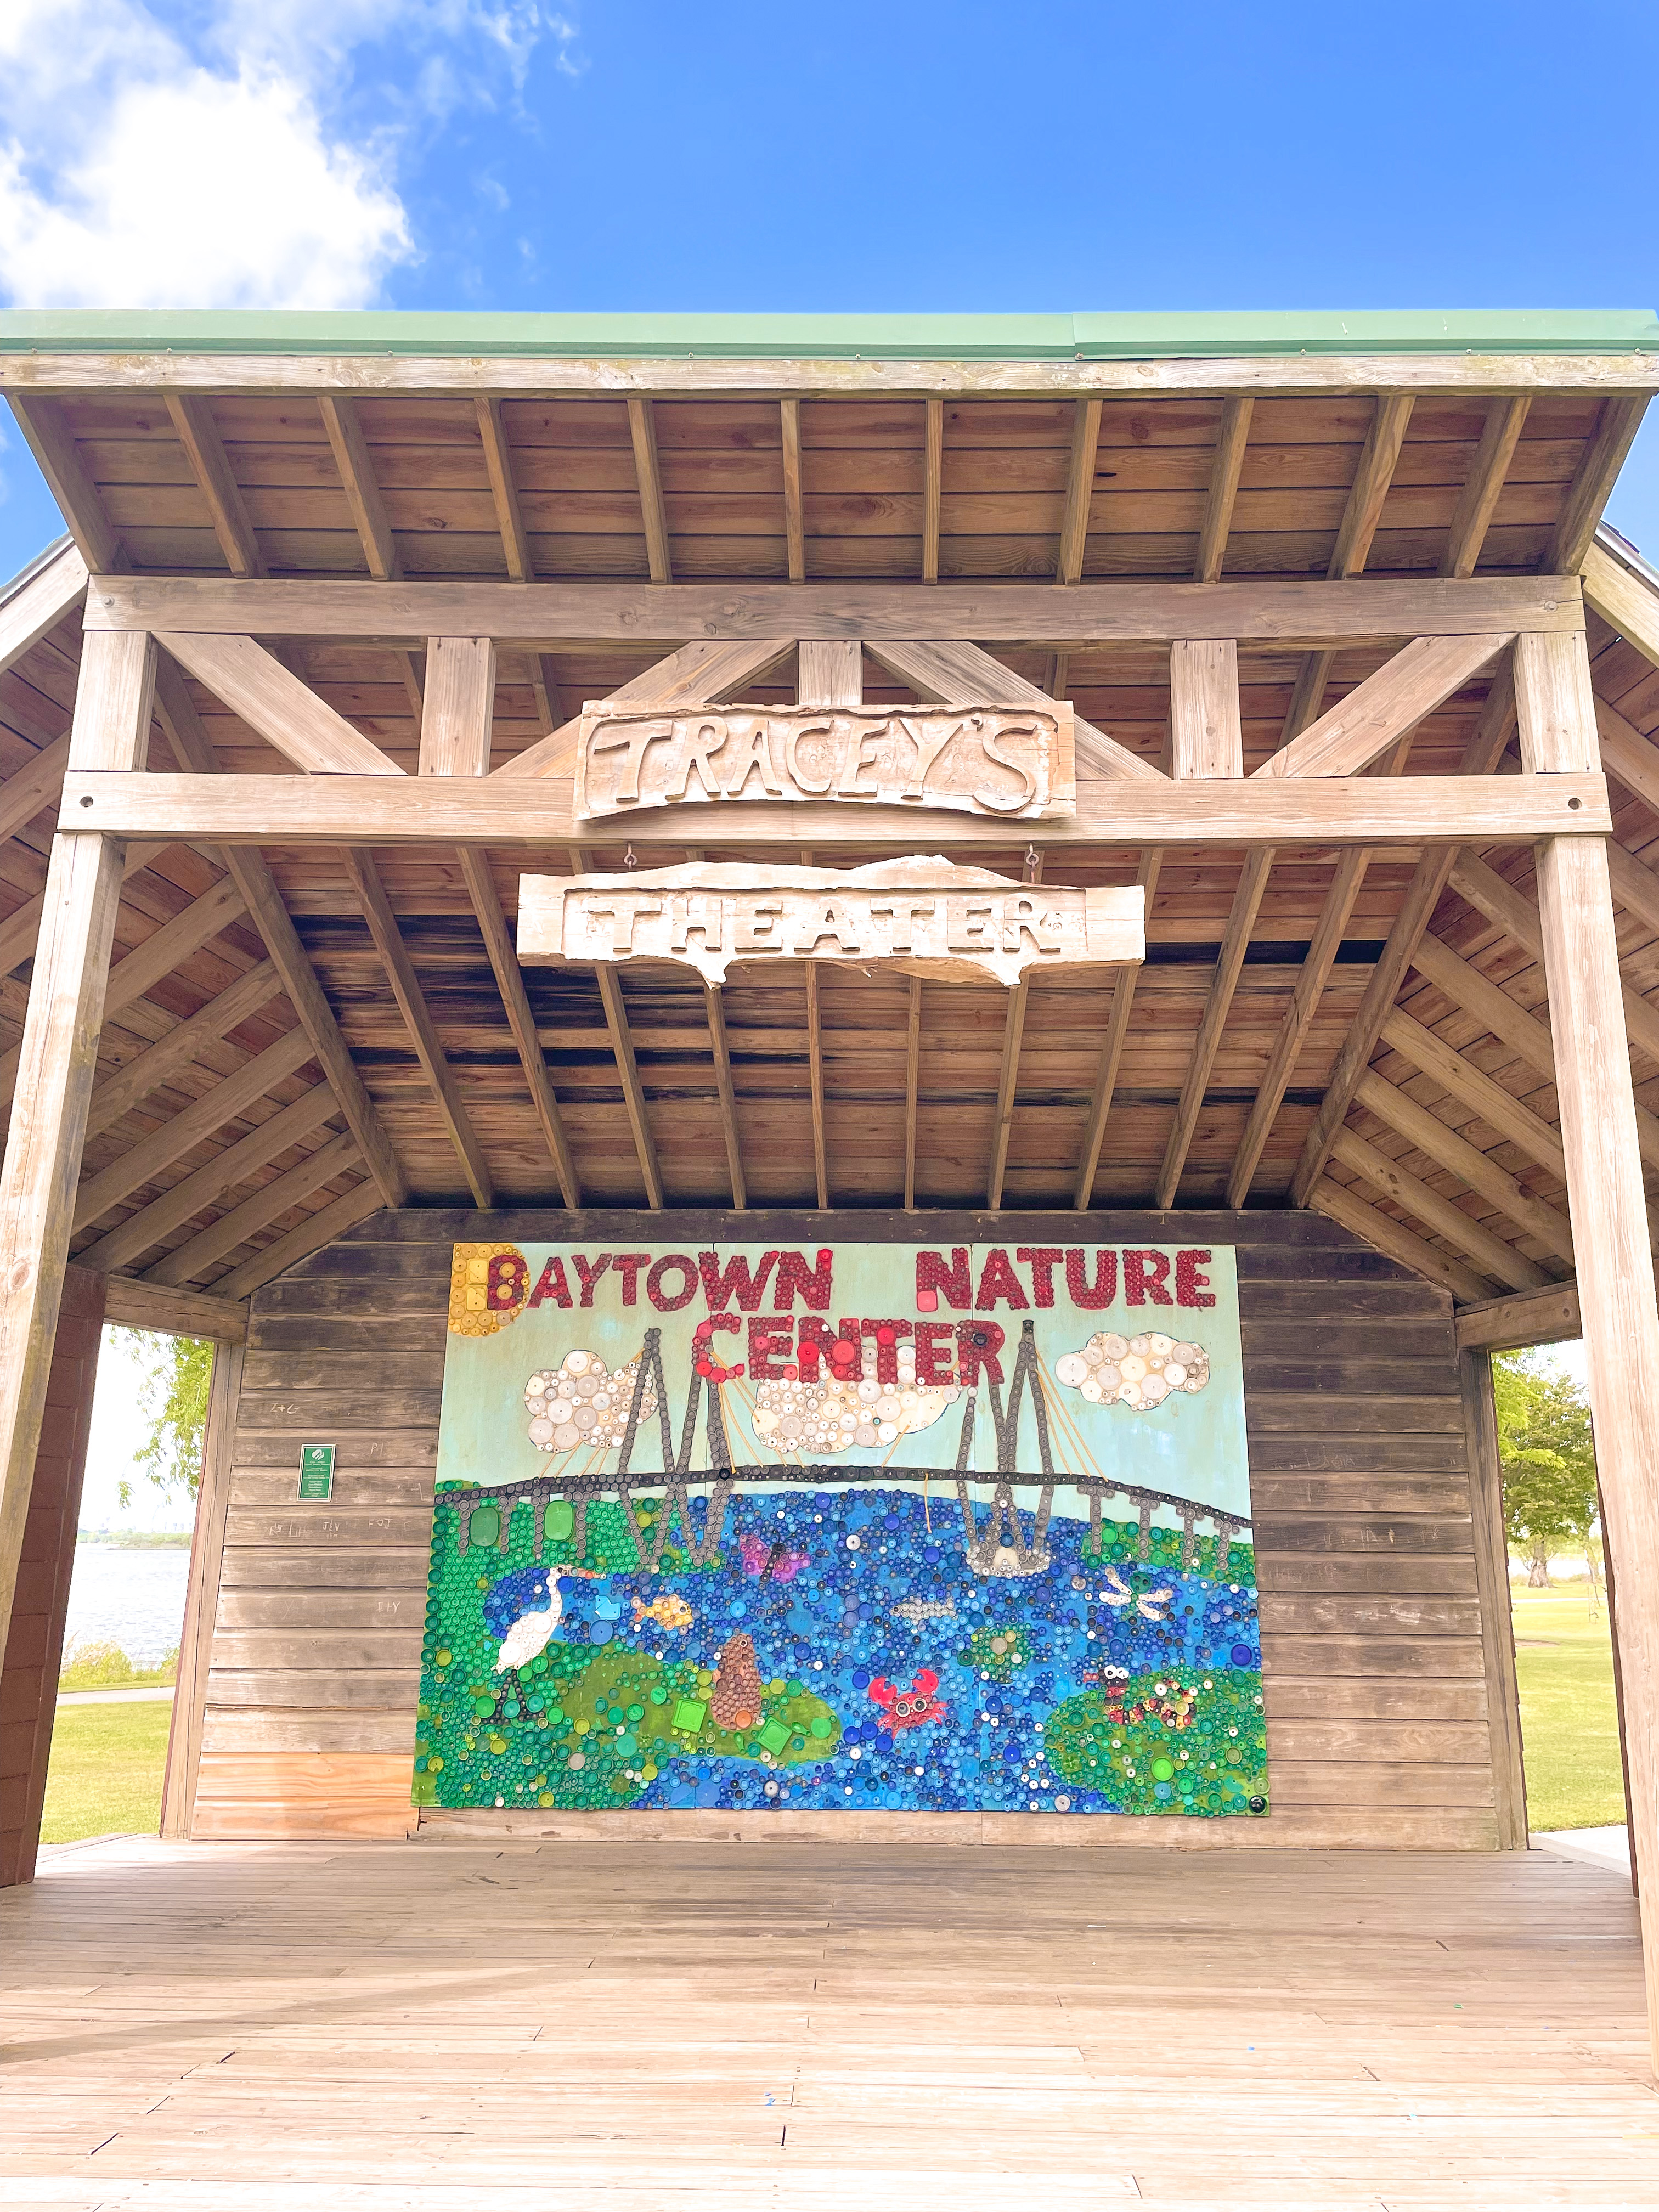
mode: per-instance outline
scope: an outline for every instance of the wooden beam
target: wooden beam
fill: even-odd
[[[87,564],[76,545],[61,541],[56,551],[40,561],[0,602],[0,673],[10,668],[21,656],[84,600],[88,574]]]
[[[125,1267],[177,1230],[340,1110],[329,1084],[318,1084],[222,1151],[78,1255],[76,1262],[106,1272]]]
[[[54,837],[49,864],[45,918],[31,985],[21,1048],[21,1075],[0,1175],[0,1652],[3,1652],[15,1590],[69,1249],[85,1116],[93,1086],[105,986],[121,883],[121,850],[108,839],[59,831]],[[71,742],[72,760],[136,769],[143,768],[149,730],[155,652],[149,640],[136,637],[87,640],[80,670]]]
[[[780,402],[781,422],[781,454],[788,579],[797,584],[805,581],[805,534],[799,408],[799,398],[787,398]]]
[[[76,1197],[73,1224],[76,1230],[95,1222],[136,1189],[149,1182],[291,1075],[313,1057],[309,1038],[298,1027],[251,1059],[191,1103],[125,1150],[100,1172],[82,1181]],[[86,1261],[106,1269],[114,1262]]]
[[[1364,848],[1350,848],[1340,854],[1334,875],[1230,1173],[1225,1202],[1231,1209],[1243,1206],[1341,945],[1352,912],[1372,854]]]
[[[921,1023],[921,978],[913,974],[909,978],[906,1037],[906,1078],[904,1124],[904,1175],[903,1210],[909,1212],[916,1209],[916,1176]],[[1133,969],[1120,970],[1120,988],[1121,977],[1137,972]]]
[[[1118,970],[1094,1084],[1089,1121],[1073,1194],[1074,1210],[1089,1209],[1133,1008],[1136,985],[1141,970],[1136,966]],[[1137,882],[1143,892],[1146,913],[1150,921],[1164,855],[1157,848],[1142,851],[1137,870]]]
[[[1493,398],[1488,404],[1485,422],[1453,515],[1439,568],[1443,576],[1463,578],[1473,574],[1531,404],[1529,395]]]
[[[283,978],[284,988],[343,1114],[357,1140],[384,1205],[395,1210],[408,1202],[408,1182],[263,857],[256,852],[230,851],[224,857],[234,888]],[[216,757],[179,671],[163,660],[158,664],[155,701],[176,757],[193,775],[224,783],[234,780],[219,777]]]
[[[922,700],[952,704],[975,702],[1053,706],[1050,696],[970,641],[930,640],[868,641],[866,648],[878,663],[912,687]],[[1078,767],[1103,779],[1168,784],[1161,770],[1079,717],[1074,722]]]
[[[1564,574],[1578,574],[1589,551],[1607,501],[1640,427],[1648,403],[1647,396],[1612,396],[1602,400],[1596,433],[1589,444],[1569,490],[1547,555],[1545,565]]]
[[[706,1012],[709,1030],[733,1211],[746,1210],[748,1200],[733,1081],[724,1017],[722,986],[703,981]]]
[[[1359,1078],[1366,1067],[1419,940],[1429,926],[1449,876],[1455,850],[1426,851],[1419,860],[1350,1030],[1339,1054],[1323,1101],[1308,1134],[1291,1188],[1292,1203],[1304,1206],[1321,1173],[1335,1133],[1344,1122]],[[1526,782],[1525,778],[1498,778],[1492,775],[1506,749],[1516,720],[1512,659],[1500,664],[1459,767],[1468,789]],[[1479,839],[1480,831],[1469,823],[1464,836]],[[1408,788],[1407,779],[1393,787]]]
[[[1650,2047],[1659,2057],[1659,1488],[1652,1479],[1653,1437],[1659,1432],[1659,1319],[1622,1012],[1622,986],[1605,848],[1597,841],[1557,840],[1540,843],[1536,857],[1547,988],[1556,1024],[1574,1048],[1558,1056],[1557,1090],[1578,1262],[1577,1279],[1597,1468],[1609,1553],[1626,1599],[1619,1620],[1634,1862],[1639,1892]],[[1587,656],[1583,645],[1516,657],[1523,769],[1544,780],[1595,751]]]
[[[34,954],[45,900],[44,887],[0,922],[0,975],[9,975]],[[123,868],[123,882],[144,869],[163,848],[159,845],[128,844]],[[12,1085],[9,1077],[4,1083],[3,1096],[9,1099]]]
[[[824,1079],[819,988],[820,971],[817,963],[810,961],[805,963],[810,1111],[817,1206],[823,1211],[830,1205],[828,1164]]]
[[[630,393],[626,403],[641,505],[649,575],[653,585],[666,585],[672,581],[669,536],[659,469],[652,399]]]
[[[463,847],[459,854],[462,872],[497,982],[507,1021],[528,1085],[531,1101],[556,1173],[564,1205],[574,1211],[582,1205],[580,1186],[514,946],[485,853]]]
[[[106,1292],[105,1318],[106,1324],[233,1344],[246,1343],[249,1317],[247,1305],[185,1290],[169,1289],[112,1273],[104,1279]]]
[[[1659,874],[1615,840],[1608,840],[1607,854],[1615,903],[1656,931],[1659,931]]]
[[[175,392],[167,394],[167,410],[198,487],[208,505],[216,537],[233,576],[256,577],[265,574],[265,564],[240,487],[228,458],[215,420],[211,399],[205,396]]]
[[[296,1263],[324,1248],[359,1222],[381,1209],[373,1182],[366,1180],[240,1265],[216,1285],[213,1295],[228,1299],[243,1299]]]
[[[1600,741],[1599,751],[1601,765],[1656,815],[1659,815],[1659,748],[1610,703],[1598,696],[1594,699],[1594,714]]]
[[[348,1133],[330,1139],[307,1157],[298,1166],[261,1187],[246,1200],[145,1271],[142,1279],[146,1285],[181,1285],[269,1225],[319,1187],[360,1164],[361,1157],[354,1138]]]
[[[1375,1115],[1439,1166],[1499,1207],[1517,1227],[1570,1265],[1574,1259],[1571,1228],[1565,1216],[1533,1194],[1486,1154],[1405,1092],[1372,1070],[1368,1070],[1357,1089],[1355,1104]]]
[[[925,406],[924,449],[923,532],[921,575],[924,585],[938,584],[939,570],[939,549],[941,529],[944,425],[944,404],[942,399],[929,398]]]
[[[1174,1205],[1181,1177],[1203,1107],[1204,1097],[1274,858],[1273,848],[1257,848],[1246,852],[1203,1014],[1193,1048],[1157,1182],[1155,1203],[1160,1211]]]
[[[1328,572],[1332,580],[1356,577],[1364,567],[1395,469],[1413,404],[1412,395],[1396,393],[1380,396],[1357,469]]]
[[[1280,735],[1279,745],[1282,750],[1320,718],[1335,654],[1334,651],[1324,649],[1306,653],[1300,665]]]
[[[1565,1158],[1559,1133],[1472,1062],[1406,1012],[1397,1008],[1391,1012],[1382,1028],[1382,1041],[1442,1085],[1445,1091],[1538,1163],[1565,1175]]]
[[[99,1085],[90,1101],[86,1127],[88,1139],[108,1127],[189,1066],[204,1045],[220,1039],[282,993],[283,984],[273,962],[267,959],[246,973]]]
[[[1438,990],[1476,1019],[1492,1036],[1512,1048],[1547,1080],[1554,1080],[1554,1053],[1549,1024],[1522,1007],[1496,983],[1431,933],[1424,934],[1414,952],[1411,964]]]
[[[487,1212],[494,1207],[494,1188],[487,1163],[434,1024],[425,997],[371,854],[365,848],[346,848],[343,856],[346,875],[355,892],[410,1037],[415,1054],[430,1085],[443,1121],[477,1207]]]
[[[185,633],[166,633],[157,640],[172,658],[288,758],[309,774],[400,776],[403,772],[382,751],[252,638],[210,637]]]
[[[1455,1317],[1455,1336],[1459,1352],[1516,1349],[1576,1339],[1583,1334],[1577,1284],[1570,1281],[1532,1291],[1511,1294],[1461,1308]]]
[[[1001,1208],[1013,1113],[1017,1098],[1018,1063],[1027,1006],[1029,977],[1023,973],[1008,995],[991,1158],[988,1170],[986,1205],[992,1212]]]
[[[1362,398],[1395,391],[1486,398],[1499,380],[1504,388],[1572,395],[1595,390],[1659,390],[1659,362],[1643,343],[1612,343],[1594,355],[1550,350],[1498,356],[1450,337],[1441,352],[1176,354],[1149,358],[1143,350],[1081,359],[1070,344],[1049,358],[901,358],[890,355],[839,360],[827,371],[823,356],[734,355],[722,359],[679,348],[620,365],[614,355],[388,353],[384,349],[331,357],[326,368],[336,387],[384,394],[467,396],[483,390],[544,404],[551,398],[615,398],[620,379],[631,389],[692,399],[775,398],[781,392],[915,400],[929,394],[981,402],[988,398],[1059,400],[1087,390],[1144,404],[1167,398],[1209,398],[1238,390],[1272,396],[1320,394]],[[163,348],[147,355],[112,349],[104,352],[30,350],[0,361],[0,386],[76,392],[102,388],[123,395],[176,387],[312,394],[319,379],[316,354],[181,353]]]
[[[418,768],[420,775],[481,776],[489,774],[496,672],[495,641],[487,638],[434,638],[428,641]]]
[[[1467,1215],[1461,1207],[1401,1167],[1349,1127],[1339,1131],[1331,1157],[1370,1183],[1378,1191],[1446,1241],[1485,1273],[1516,1289],[1540,1287],[1550,1280],[1546,1272]]]
[[[804,706],[834,708],[860,705],[863,696],[861,644],[859,640],[817,640],[803,638],[799,642],[796,703]]]
[[[57,400],[44,396],[13,392],[9,396],[12,410],[86,566],[93,573],[115,572],[128,566],[125,550]]]
[[[1243,776],[1243,771],[1237,648],[1232,640],[1180,641],[1171,646],[1170,664],[1171,773],[1177,781]]]
[[[350,579],[244,582],[203,578],[95,574],[88,590],[86,627],[307,638],[374,637],[417,647],[429,635],[480,635],[540,649],[610,641],[642,647],[659,639],[760,640],[786,635],[950,639],[1078,652],[1103,643],[1164,644],[1201,635],[1308,649],[1392,638],[1583,629],[1583,595],[1576,576],[1387,579],[1353,583],[1310,579],[1226,580],[1210,585],[1163,580],[1116,580],[1067,586],[1003,581],[923,585],[872,582],[643,585],[626,582],[567,582],[513,586],[498,581],[384,583]]]
[[[1200,583],[1214,583],[1222,576],[1226,546],[1249,440],[1255,400],[1249,395],[1235,395],[1224,400],[1206,499],[1194,577]]]
[[[1076,817],[1044,817],[1040,833],[1049,851],[1105,845],[1400,844],[1430,847],[1520,842],[1543,835],[1610,833],[1611,819],[1603,777],[1495,777],[1491,775],[1406,778],[1097,781],[1079,784]],[[574,817],[568,785],[547,780],[159,775],[69,773],[64,792],[79,822],[112,834],[151,840],[206,840],[228,848],[258,844],[414,846],[455,843],[568,846],[576,841],[617,852],[642,834],[643,817]],[[757,801],[697,805],[699,841],[754,852],[798,852],[803,844],[904,853],[916,850],[918,814],[896,805]],[[929,850],[1004,854],[1030,825],[941,811],[927,817]]]
[[[732,699],[734,694],[771,668],[796,646],[793,635],[759,640],[696,640],[618,687],[610,699],[618,708],[696,707]],[[572,718],[492,772],[496,777],[512,781],[574,775],[580,719]]]
[[[602,963],[595,969],[630,1127],[649,1207],[659,1212],[664,1206],[663,1187],[643,1091],[629,1029],[625,1003],[615,966]]]
[[[1074,402],[1073,437],[1066,491],[1061,526],[1056,575],[1058,582],[1067,586],[1079,582],[1083,573],[1095,480],[1103,403],[1098,397],[1084,397]]]
[[[1455,890],[1536,959],[1543,958],[1543,927],[1539,909],[1520,891],[1472,853],[1459,854],[1449,878]],[[1628,985],[1623,987],[1625,1026],[1631,1042],[1650,1060],[1659,1062],[1659,1011]]]
[[[1512,641],[1508,635],[1470,637],[1416,639],[1253,772],[1256,776],[1285,778],[1357,775],[1486,666]]]
[[[401,576],[401,567],[368,448],[360,424],[355,400],[345,394],[321,394],[317,400],[358,538],[372,578],[380,582],[396,580]]]
[[[1435,1247],[1351,1189],[1326,1176],[1316,1182],[1309,1194],[1307,1205],[1330,1218],[1380,1252],[1451,1291],[1455,1298],[1481,1302],[1492,1296],[1491,1285],[1462,1262]]]
[[[1654,664],[1659,666],[1659,592],[1598,544],[1592,542],[1584,555],[1583,586],[1584,599],[1597,614]]]
[[[508,578],[516,583],[533,580],[534,567],[524,522],[499,398],[480,395],[475,401],[477,418]]]
[[[0,841],[10,838],[41,813],[58,804],[70,752],[70,732],[42,747],[0,785]]]

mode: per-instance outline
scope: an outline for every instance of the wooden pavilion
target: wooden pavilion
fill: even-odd
[[[0,316],[0,380],[69,530],[0,600],[0,1061],[12,1117],[0,1194],[0,1883],[33,1874],[99,1325],[106,1318],[219,1341],[163,1825],[172,1838],[402,1837],[416,1825],[409,1795],[449,1246],[457,1237],[648,1234],[659,1214],[810,1238],[842,1211],[864,1236],[973,1236],[1006,1213],[1030,1236],[1189,1237],[1239,1251],[1274,1811],[1254,1826],[1101,1820],[1066,1844],[1521,1851],[1528,1840],[1488,1353],[1583,1333],[1613,1567],[1650,2010],[1659,2019],[1659,1358],[1646,1174],[1659,1170],[1659,580],[1600,518],[1659,376],[1659,323],[1647,313],[960,318],[10,314]],[[972,984],[789,960],[739,964],[720,983],[668,962],[520,969],[514,939],[520,875],[738,862],[848,866],[921,851],[1054,887],[1145,890],[1145,966]],[[1040,715],[1070,702],[1076,804],[1010,814],[917,809],[805,784],[671,811],[580,812],[573,793],[583,709],[913,708],[968,701]],[[295,1503],[299,1441],[338,1439],[332,1500]],[[1054,1823],[984,1819],[975,1838],[1054,1844]]]

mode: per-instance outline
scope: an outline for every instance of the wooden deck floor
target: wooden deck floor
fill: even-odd
[[[1659,2098],[1646,2064],[1633,1904],[1618,1878],[1554,1856],[1156,1854],[798,1843],[571,1845],[444,1841],[398,1845],[101,1844],[54,1856],[35,1887],[0,1897],[0,2206],[228,2208],[228,2212],[825,2212],[1030,2210],[1140,2197],[1170,2207],[1659,2205]]]

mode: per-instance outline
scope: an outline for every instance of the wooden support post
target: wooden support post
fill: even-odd
[[[63,1285],[123,872],[123,848],[118,841],[64,829],[55,833],[20,1059],[19,1079],[0,1184],[0,1639],[9,1621]],[[77,767],[127,770],[143,767],[149,731],[155,659],[154,641],[143,633],[90,635],[85,639],[71,741],[71,763]]]
[[[519,582],[532,580],[534,573],[501,414],[501,403],[498,398],[480,396],[475,401],[477,417],[509,580]]]
[[[18,1586],[0,1668],[0,1887],[28,1882],[33,1877],[53,1724],[105,1304],[104,1279],[72,1267],[67,1271],[51,1357],[46,1405],[33,1467]]]
[[[1222,574],[1227,539],[1240,483],[1255,402],[1250,396],[1236,396],[1224,399],[1194,571],[1195,580],[1206,583],[1217,581]]]
[[[1237,648],[1233,640],[1200,639],[1176,642],[1171,646],[1170,671],[1172,773],[1176,779],[1237,777],[1243,775]]]
[[[1082,577],[1095,477],[1103,404],[1100,397],[1079,398],[1074,404],[1073,434],[1056,574],[1058,581],[1065,586],[1077,583]]]
[[[495,679],[495,647],[491,639],[434,637],[428,642],[418,769],[422,775],[481,776],[489,774]]]
[[[915,1185],[919,1092],[922,984],[920,977],[913,975],[909,979],[906,1052],[905,1142],[903,1208],[907,1212],[916,1210]]]
[[[240,1346],[221,1344],[216,1351],[210,1382],[172,1717],[164,1777],[159,1832],[166,1838],[188,1835],[202,1747],[210,1657],[217,1612],[231,1481],[232,1449],[244,1354]]]
[[[787,566],[790,582],[799,583],[805,581],[804,510],[799,409],[799,398],[785,398],[781,402],[782,460]]]
[[[1608,1546],[1626,1596],[1620,1625],[1636,1863],[1640,1885],[1650,2032],[1659,2049],[1659,1483],[1655,1480],[1652,1438],[1659,1432],[1659,1322],[1626,1039],[1615,923],[1605,847],[1599,839],[1558,837],[1535,848],[1546,973],[1558,1053],[1556,1080],[1576,1250],[1589,1387]],[[1552,642],[1524,635],[1516,650],[1516,684],[1523,765],[1533,775],[1568,774],[1598,757],[1588,655],[1582,639]]]
[[[930,584],[938,583],[942,499],[944,404],[941,398],[931,398],[925,401],[925,425],[922,582]]]
[[[731,1066],[720,986],[704,981],[704,992],[707,1019],[709,1030],[733,1211],[746,1210],[748,1203],[745,1173],[742,1159],[740,1134],[737,1119],[735,1090]]]
[[[1499,1849],[1522,1850],[1528,1849],[1528,1833],[1517,1675],[1513,1633],[1499,1453],[1490,1352],[1467,1349],[1459,1353],[1459,1374],[1465,1421],[1470,1506],[1486,1680],[1490,1753]]]
[[[1000,1071],[986,1199],[987,1208],[994,1212],[1001,1207],[1012,1119],[1017,1095],[1019,1058],[1028,1000],[1028,976],[1023,974],[1010,993],[1006,1016],[1004,1048]]]
[[[670,542],[659,470],[653,402],[648,396],[630,395],[626,401],[634,455],[650,579],[654,585],[672,582]]]
[[[1090,1207],[1122,1054],[1127,1039],[1137,981],[1142,970],[1137,965],[1118,970],[1103,1042],[1085,1142],[1073,1191],[1073,1208],[1081,1211]],[[1163,859],[1162,850],[1153,848],[1142,852],[1136,879],[1144,894],[1146,915],[1150,921]]]

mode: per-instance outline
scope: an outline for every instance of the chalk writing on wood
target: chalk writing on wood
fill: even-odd
[[[1073,720],[1069,705],[1057,701],[1052,708],[935,706],[901,708],[708,708],[649,712],[619,710],[591,702],[580,718],[574,799],[577,814],[592,817],[685,803],[746,800],[889,803],[1014,819],[1074,813]]]

